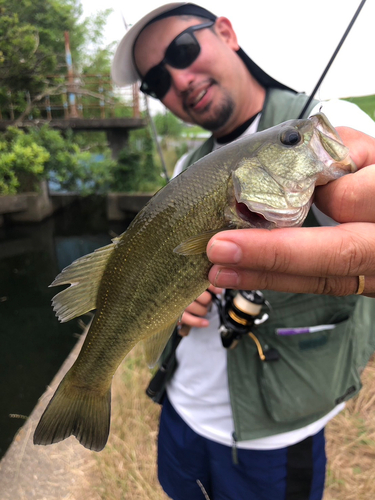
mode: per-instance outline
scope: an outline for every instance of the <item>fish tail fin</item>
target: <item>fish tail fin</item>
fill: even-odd
[[[45,445],[59,442],[65,439],[71,435],[74,435],[84,447],[95,451],[99,451],[103,449],[108,439],[110,424],[111,398],[111,387],[103,394],[97,391],[90,390],[86,388],[75,386],[66,376],[60,384],[44,412],[36,428],[33,440],[34,444]]]

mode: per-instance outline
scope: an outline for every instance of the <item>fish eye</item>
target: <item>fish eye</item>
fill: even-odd
[[[298,144],[302,141],[302,136],[298,130],[294,129],[290,128],[292,129],[288,129],[281,133],[280,137],[280,141],[285,145],[290,146],[294,146]]]

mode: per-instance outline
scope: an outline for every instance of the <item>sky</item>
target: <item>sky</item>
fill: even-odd
[[[312,91],[359,5],[361,0],[260,0],[252,2],[248,0],[195,0],[198,4],[210,10],[218,16],[225,16],[231,21],[240,45],[254,61],[273,77],[296,90],[308,93]],[[375,66],[373,62],[375,57],[375,0],[367,0],[359,16],[326,77],[316,97],[322,99],[375,94]],[[113,13],[109,16],[105,34],[107,42],[120,41],[125,31],[123,17],[129,25],[134,24],[145,14],[167,2],[146,0],[129,2],[125,0],[81,0],[85,17],[107,8],[113,9]]]

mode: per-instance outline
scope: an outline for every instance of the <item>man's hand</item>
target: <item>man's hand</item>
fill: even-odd
[[[375,189],[375,139],[367,135],[352,129],[345,127],[338,127],[338,131],[343,141],[350,148],[350,156],[358,167],[358,171],[353,174],[344,176],[339,179],[324,186],[319,187],[316,189],[314,201],[318,208],[338,222],[342,223],[351,222],[371,222],[375,223],[375,205],[374,201]]]
[[[192,303],[187,307],[182,316],[181,321],[180,335],[184,336],[188,335],[191,327],[196,327],[201,328],[209,326],[209,321],[204,317],[207,313],[211,307],[212,303],[212,298],[211,294],[207,291],[205,291]],[[211,285],[208,289],[213,293],[218,294],[222,293],[223,289],[215,287]]]
[[[317,189],[315,201],[318,207],[327,214],[342,224],[336,227],[296,228],[269,230],[256,229],[227,231],[220,232],[211,239],[207,247],[208,258],[215,264],[210,271],[209,280],[216,286],[239,289],[269,289],[286,292],[340,295],[348,295],[356,293],[358,286],[358,275],[365,275],[365,287],[363,295],[375,297],[375,139],[355,130],[340,126],[338,130],[344,142],[350,149],[350,153],[359,170]]]

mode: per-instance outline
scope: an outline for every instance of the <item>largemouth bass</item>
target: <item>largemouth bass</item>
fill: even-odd
[[[208,155],[194,164],[158,192],[140,212],[126,231],[111,244],[75,261],[59,274],[51,286],[71,284],[53,298],[54,309],[60,321],[64,322],[96,308],[96,313],[78,358],[59,386],[41,418],[34,435],[34,444],[52,444],[74,434],[84,447],[99,451],[105,446],[110,429],[111,381],[117,368],[127,353],[140,341],[144,341],[147,362],[152,365],[157,361],[184,309],[209,286],[207,276],[211,265],[206,256],[206,245],[213,234],[226,229],[263,227],[270,228],[302,225],[310,207],[315,186],[324,184],[356,169],[338,135],[322,113],[308,119],[288,121],[270,129],[238,140]]]

